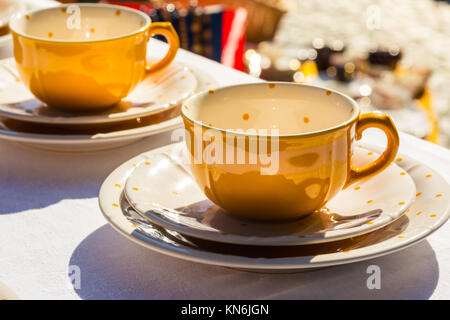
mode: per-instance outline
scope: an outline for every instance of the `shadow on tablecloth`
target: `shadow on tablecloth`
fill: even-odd
[[[79,199],[94,198],[98,196],[100,186],[109,173],[122,163],[141,153],[166,144],[170,142],[170,132],[150,137],[124,147],[104,151],[75,153],[71,152],[58,152],[35,149],[30,147],[4,141],[0,142],[0,214],[12,214],[28,210],[45,208],[66,199]]]
[[[74,291],[83,299],[427,299],[434,292],[439,276],[439,270],[435,254],[427,240],[414,246],[390,255],[367,261],[302,273],[292,274],[266,274],[250,273],[185,261],[166,256],[147,249],[125,238],[108,225],[104,225],[92,233],[80,243],[73,253],[69,264],[79,266],[81,273],[81,288]],[[372,263],[381,267],[381,290],[368,290],[365,284],[369,275],[365,272]]]

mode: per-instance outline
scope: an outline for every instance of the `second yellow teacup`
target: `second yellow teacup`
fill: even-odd
[[[399,143],[398,133],[389,115],[375,113],[360,115],[359,108],[354,100],[337,92],[312,86],[286,83],[260,83],[230,86],[204,92],[189,99],[181,109],[186,131],[187,148],[191,158],[191,169],[197,183],[208,198],[226,210],[242,217],[260,220],[280,220],[300,218],[322,207],[345,187],[380,172],[392,162],[397,152]],[[370,127],[379,128],[386,134],[388,143],[385,151],[376,161],[361,168],[352,167],[351,158],[355,140],[360,139],[363,131]]]
[[[112,106],[123,98],[147,75],[163,69],[172,62],[179,46],[179,39],[171,24],[166,22],[152,22],[147,15],[139,11],[119,6],[95,4],[75,4],[37,10],[16,16],[11,19],[10,27],[14,43],[14,54],[20,76],[26,85],[35,96],[52,107],[69,110],[86,111],[94,111]],[[165,57],[154,65],[149,66],[146,59],[148,39],[155,34],[162,34],[167,38],[170,47]]]

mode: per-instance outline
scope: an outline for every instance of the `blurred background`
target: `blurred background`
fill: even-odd
[[[171,21],[178,33],[183,48],[263,79],[313,84],[334,88],[357,99],[363,111],[381,110],[391,114],[400,130],[450,148],[450,40],[450,5],[448,1],[425,0],[333,0],[262,0],[132,1],[78,1],[110,3],[128,6],[146,12],[155,21]]]

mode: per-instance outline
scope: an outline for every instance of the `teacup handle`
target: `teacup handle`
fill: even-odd
[[[169,49],[166,55],[162,59],[155,63],[151,65],[146,65],[146,75],[152,74],[167,67],[174,59],[179,48],[179,38],[175,30],[170,22],[152,22],[148,30],[148,35],[149,39],[154,35],[159,34],[164,36],[167,40],[169,44]]]
[[[387,145],[386,149],[374,162],[359,168],[357,168],[352,165],[349,173],[345,187],[347,187],[356,182],[376,174],[384,170],[395,159],[399,146],[399,137],[398,132],[390,116],[385,114],[377,113],[369,113],[360,115],[359,119],[356,125],[356,139],[360,140],[364,131],[369,128],[377,128],[382,130],[385,134],[387,138]]]

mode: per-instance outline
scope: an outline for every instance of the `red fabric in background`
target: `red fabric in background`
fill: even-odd
[[[223,15],[222,30],[222,54],[221,63],[229,67],[242,71],[244,71],[244,64],[243,59],[245,43],[245,32],[247,20],[247,11],[243,8],[238,8],[235,10],[226,10]]]

